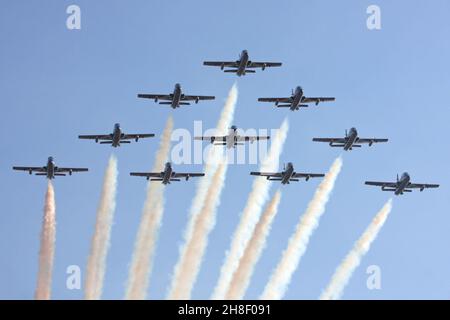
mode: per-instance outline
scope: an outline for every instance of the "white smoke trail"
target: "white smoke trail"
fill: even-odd
[[[216,218],[216,211],[220,201],[220,196],[225,180],[227,166],[224,158],[223,161],[217,168],[212,179],[210,188],[207,195],[202,209],[196,218],[191,238],[187,240],[181,252],[179,260],[176,266],[170,290],[168,295],[168,299],[190,299],[192,290],[200,270],[201,264],[208,242],[208,236],[215,224]]]
[[[368,251],[372,243],[385,222],[392,208],[392,199],[390,199],[377,214],[363,234],[354,245],[354,246],[339,266],[338,266],[327,287],[322,294],[320,298],[322,300],[333,300],[340,299],[344,289],[351,277],[354,271],[359,265],[363,257]]]
[[[205,160],[204,177],[198,181],[196,194],[193,200],[190,211],[189,216],[188,224],[185,230],[184,237],[186,243],[192,236],[193,228],[195,223],[196,217],[202,209],[205,198],[211,184],[212,177],[214,176],[217,166],[220,161],[220,149],[212,145]],[[227,135],[227,130],[231,125],[233,118],[238,95],[237,85],[235,83],[230,90],[226,100],[216,127],[215,135]],[[181,255],[182,246],[179,250]]]
[[[55,216],[55,202],[54,189],[51,181],[49,179],[45,198],[44,213],[42,225],[39,258],[39,266],[37,286],[35,293],[35,300],[49,300],[51,295],[51,288],[53,265],[55,246],[56,219]]]
[[[101,298],[106,265],[106,258],[110,243],[110,237],[114,214],[115,206],[115,200],[117,184],[117,161],[114,155],[111,155],[105,173],[100,201],[97,211],[95,230],[91,245],[91,251],[88,260],[85,287],[85,299],[96,300]]]
[[[233,300],[243,299],[243,298],[250,282],[255,266],[265,246],[267,237],[269,233],[272,222],[278,210],[278,206],[281,198],[281,193],[279,189],[273,197],[267,206],[259,221],[239,263],[238,267],[232,278],[229,289],[224,299]]]
[[[145,299],[149,281],[149,277],[152,268],[158,234],[162,219],[164,201],[163,197],[164,193],[164,185],[160,183],[153,183],[149,181],[147,188],[147,193],[140,224],[136,240],[130,268],[125,298],[134,300],[141,299]],[[171,135],[173,128],[173,122],[172,117],[169,117],[161,138],[159,150],[157,151],[153,171],[156,172],[161,171],[169,157]]]
[[[229,287],[232,276],[236,269],[261,214],[262,209],[267,199],[271,183],[262,177],[256,177],[251,192],[249,195],[246,206],[243,211],[239,224],[233,236],[230,249],[227,253],[224,263],[221,268],[219,279],[213,292],[212,299],[223,299]],[[261,171],[267,171],[272,172],[278,169],[279,158],[287,135],[288,127],[288,122],[285,118],[280,128],[274,136],[270,149],[260,168]]]
[[[275,300],[280,299],[284,296],[293,274],[297,268],[301,258],[306,250],[310,238],[313,232],[318,226],[321,215],[324,213],[326,204],[332,191],[337,177],[342,167],[342,160],[339,156],[333,163],[330,169],[317,189],[304,214],[300,220],[293,235],[292,235],[279,263],[273,273],[260,298],[266,300],[270,299]]]
[[[184,240],[183,244],[180,248],[180,256],[174,269],[174,273],[168,295],[168,299],[174,299],[182,296],[187,299],[189,298],[200,268],[202,259],[206,248],[209,234],[215,223],[216,208],[219,202],[222,189],[224,184],[227,165],[224,160],[220,155],[220,151],[212,145],[205,160],[205,176],[198,181],[196,194],[192,203],[189,215],[189,220],[184,233]],[[216,127],[215,135],[226,135],[233,119],[238,93],[236,84],[234,84],[229,92]],[[196,241],[201,238],[201,245],[198,245],[198,251],[193,252],[192,249],[197,246]],[[186,270],[192,270],[192,272],[186,272]],[[214,190],[213,194],[210,190]]]

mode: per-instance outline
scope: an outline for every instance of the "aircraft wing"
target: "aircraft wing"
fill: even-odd
[[[138,94],[137,97],[140,98],[154,99],[163,100],[171,100],[173,99],[172,95],[168,94]]]
[[[216,66],[223,67],[221,66],[228,67],[238,67],[239,61],[205,61],[204,60],[203,65],[208,66]]]
[[[258,98],[258,101],[263,102],[279,102],[288,103],[292,101],[292,98],[290,97],[277,97],[279,98],[274,97],[272,98]]]
[[[345,143],[346,141],[346,139],[342,138],[313,138],[313,141],[318,142],[323,142],[340,143]]]
[[[249,62],[246,67],[249,68],[259,68],[274,67],[278,67],[282,65],[282,63],[278,62]]]
[[[78,138],[81,139],[101,140],[112,140],[112,135],[108,134],[109,135],[79,135]]]
[[[227,136],[196,136],[195,135],[194,140],[200,140],[213,141],[211,142],[218,141],[226,141]]]
[[[310,178],[323,177],[326,175],[324,174],[307,173],[297,173],[293,174],[292,178],[305,178],[309,179]]]
[[[153,137],[156,135],[154,134],[125,134],[119,139],[124,140],[134,139],[147,138]]]
[[[269,177],[282,177],[282,173],[280,172],[276,173],[260,172],[251,172],[250,175],[258,176]]]
[[[205,175],[204,173],[181,173],[177,172],[173,174],[172,177],[173,178],[188,177],[186,178],[193,177],[201,177]]]
[[[270,138],[270,136],[237,136],[237,141],[251,141],[251,142],[255,141],[264,140],[269,140]]]
[[[371,139],[363,138],[358,138],[356,141],[356,143],[367,143],[371,144],[372,143],[377,143],[386,142],[389,140],[387,139],[383,139],[375,138]]]
[[[164,173],[165,172],[130,172],[130,175],[133,176],[151,177],[162,177]]]
[[[395,182],[380,182],[370,181],[366,181],[365,184],[368,185],[374,186],[389,187],[395,188],[397,187],[397,183]]]
[[[309,103],[313,102],[317,104],[320,102],[333,101],[335,101],[335,98],[333,97],[305,97],[302,101],[302,103]]]
[[[215,96],[201,96],[189,95],[185,95],[183,96],[182,96],[181,100],[186,101],[190,101],[207,100],[214,100],[215,98]]]
[[[47,172],[47,168],[45,167],[28,167],[15,166],[14,165],[13,170],[25,171],[38,172]]]
[[[421,184],[413,183],[409,183],[407,187],[408,188],[417,188],[421,189],[430,188],[438,188],[439,186],[439,184]]]
[[[88,168],[68,168],[60,167],[56,167],[54,171],[59,173],[62,172],[84,172],[88,171]]]

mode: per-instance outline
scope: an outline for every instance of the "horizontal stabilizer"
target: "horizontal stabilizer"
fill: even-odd
[[[291,105],[289,104],[286,104],[282,105],[276,105],[276,107],[291,107]]]
[[[128,144],[132,142],[130,141],[123,140],[119,142],[121,143],[119,144],[124,144],[122,143]]]
[[[290,181],[298,182],[300,180],[296,178],[291,178]]]
[[[342,144],[332,144],[329,146],[334,147],[343,147],[346,145]]]
[[[101,144],[112,144],[112,141],[100,141],[102,142],[98,142]]]
[[[171,102],[159,102],[159,104],[164,105],[170,105],[173,103]]]
[[[412,192],[412,190],[408,189],[404,189],[403,192]]]
[[[179,102],[179,105],[190,105],[190,103],[188,102]]]
[[[179,179],[171,178],[170,181],[181,181],[181,179]]]
[[[245,70],[245,73],[254,73],[257,71],[253,70],[247,70],[249,69]]]
[[[352,147],[359,147],[359,148],[363,146],[359,145],[356,145],[354,144],[350,147],[354,148]]]
[[[58,176],[66,176],[66,174],[62,173],[56,173],[53,175]]]
[[[45,176],[48,174],[44,173],[35,173],[36,176]]]
[[[222,142],[218,143],[214,143],[214,145],[227,145],[227,143],[225,142]]]
[[[152,181],[163,181],[163,179],[161,178],[152,178],[148,180]]]
[[[274,181],[282,181],[282,179],[280,178],[274,178],[269,176],[268,175],[267,180]]]
[[[397,190],[395,189],[391,188],[393,189],[389,188],[382,188],[382,191],[389,191],[392,192]]]
[[[229,70],[224,70],[225,73],[235,73],[239,70],[231,69],[227,69]]]

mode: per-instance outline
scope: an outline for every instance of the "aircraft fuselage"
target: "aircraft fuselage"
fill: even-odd
[[[344,150],[347,151],[352,149],[353,144],[357,141],[358,135],[357,131],[355,128],[351,128],[347,136],[346,137],[346,141],[343,147]]]
[[[54,179],[55,177],[55,167],[56,167],[52,157],[49,157],[48,159],[46,169],[47,167],[47,178],[50,179]]]
[[[394,193],[396,195],[404,194],[403,193],[404,191],[407,187],[410,181],[410,178],[409,174],[405,172],[406,173],[403,173],[400,179],[400,180],[397,181],[397,187]]]
[[[240,56],[239,64],[237,69],[236,74],[239,76],[245,75],[245,71],[249,60],[248,52],[245,50],[243,50]]]
[[[171,107],[175,109],[175,108],[179,107],[179,104],[181,100],[182,96],[182,92],[180,84],[177,83],[175,86],[173,93],[173,97]]]
[[[290,108],[292,111],[297,110],[297,109],[299,105],[302,101],[304,97],[302,88],[300,87],[296,87],[295,91],[292,97],[291,107]]]
[[[162,179],[162,183],[166,185],[166,184],[170,184],[170,182],[173,172],[173,170],[170,163],[166,163],[165,169],[164,172]]]
[[[294,173],[294,169],[292,163],[288,163],[285,169],[282,173],[281,183],[284,184],[289,184],[291,178]]]
[[[114,129],[112,135],[112,147],[116,147],[120,146],[120,141],[122,136],[122,132],[119,124],[115,124]]]

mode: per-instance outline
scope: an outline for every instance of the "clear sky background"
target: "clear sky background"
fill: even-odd
[[[345,290],[344,299],[448,299],[450,295],[450,252],[449,144],[450,28],[450,2],[445,0],[417,1],[87,1],[2,1],[0,13],[0,141],[1,145],[0,168],[0,299],[33,299],[36,282],[42,211],[46,182],[44,178],[11,171],[12,165],[43,166],[50,154],[60,166],[87,166],[91,171],[55,180],[57,215],[57,236],[52,297],[59,299],[83,299],[83,290],[66,289],[66,266],[78,265],[85,270],[105,166],[111,153],[118,156],[119,172],[117,205],[105,280],[103,299],[123,299],[130,260],[146,191],[146,180],[130,177],[129,172],[151,169],[159,139],[148,139],[116,149],[77,139],[78,134],[109,133],[115,122],[120,122],[125,131],[162,133],[168,115],[173,114],[176,128],[193,129],[194,120],[202,120],[205,129],[215,126],[229,89],[236,80],[239,94],[234,123],[243,128],[278,128],[285,117],[289,117],[290,129],[280,162],[293,161],[298,171],[325,172],[342,150],[311,141],[312,137],[342,136],[345,129],[355,126],[363,137],[389,137],[389,143],[359,149],[343,154],[344,165],[326,210],[286,294],[286,299],[316,299],[327,284],[336,267],[391,194],[363,184],[365,180],[394,180],[396,174],[408,170],[414,182],[441,183],[440,189],[411,193],[394,199],[392,214]],[[253,182],[248,172],[258,169],[258,165],[234,165],[229,168],[217,219],[193,295],[195,299],[208,298],[216,283],[224,256]],[[148,297],[158,299],[165,297],[196,187],[196,181],[171,184],[166,190],[166,205]],[[320,180],[311,179],[308,183],[303,182],[282,186],[282,201],[265,250],[258,264],[246,297],[258,298],[300,216],[304,211]],[[239,78],[215,68],[202,66],[203,60],[236,59],[242,49],[247,49],[252,60],[282,61],[284,66]],[[295,85],[302,85],[307,96],[335,96],[337,101],[294,112],[256,101],[259,96],[286,96]],[[175,110],[136,98],[137,93],[169,93],[179,81],[188,94],[215,95],[217,100]],[[366,28],[366,9],[372,3],[381,7],[382,30],[372,32]],[[81,7],[82,30],[67,30],[66,9],[72,3]],[[368,290],[366,268],[377,264],[381,269],[381,290]],[[180,165],[175,169],[201,171],[202,165]],[[272,184],[271,195],[280,186]]]

